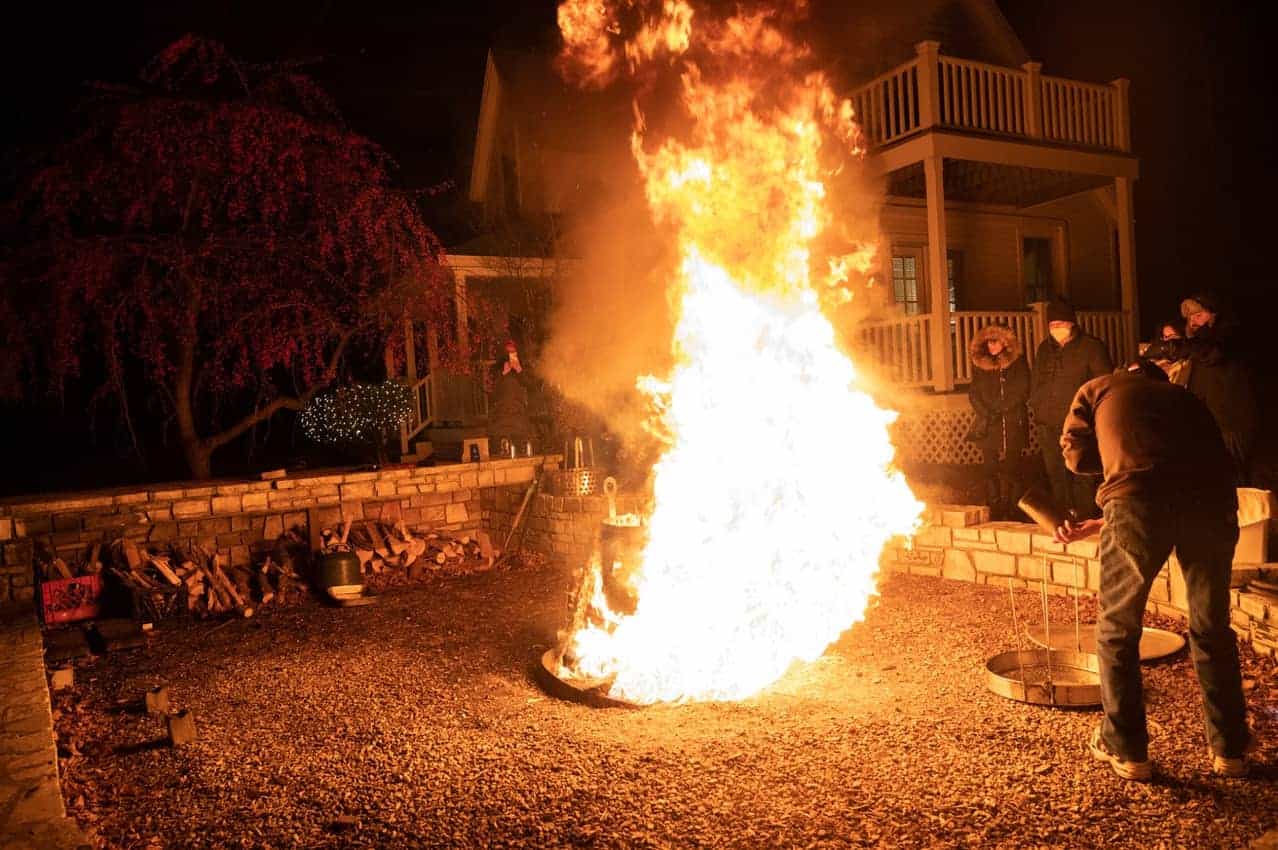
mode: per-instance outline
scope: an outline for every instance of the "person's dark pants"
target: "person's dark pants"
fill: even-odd
[[[1079,518],[1091,518],[1100,513],[1095,503],[1095,497],[1100,481],[1099,477],[1075,475],[1066,467],[1060,443],[1061,427],[1051,428],[1036,423],[1037,435],[1051,494],[1055,504],[1065,511],[1073,510]]]
[[[1191,654],[1200,686],[1210,746],[1217,755],[1240,757],[1248,738],[1236,640],[1229,622],[1229,587],[1232,556],[1238,536],[1236,509],[1220,506],[1157,504],[1131,498],[1113,498],[1105,503],[1100,543],[1101,567],[1097,640],[1103,709],[1102,734],[1106,746],[1125,760],[1146,761],[1148,744],[1139,655],[1143,613],[1153,580],[1175,547],[1187,589]]]

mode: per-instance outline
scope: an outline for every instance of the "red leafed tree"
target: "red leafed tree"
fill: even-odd
[[[58,388],[69,378],[101,377],[124,406],[141,391],[158,403],[176,432],[193,476],[209,477],[213,452],[284,409],[296,410],[332,381],[355,351],[378,352],[389,333],[410,318],[443,327],[451,321],[453,292],[439,242],[424,224],[412,196],[393,187],[390,160],[376,145],[347,128],[322,90],[292,67],[245,64],[215,42],[188,35],[166,48],[144,69],[138,86],[99,86],[87,105],[82,130],[54,153],[24,186],[11,211],[22,247],[5,256],[0,326],[12,343],[0,383],[10,396],[40,384]]]

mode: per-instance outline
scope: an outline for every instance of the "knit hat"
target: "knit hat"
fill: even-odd
[[[1182,301],[1180,307],[1181,316],[1187,319],[1196,313],[1206,311],[1214,314],[1219,312],[1216,299],[1209,294],[1201,293],[1187,298]]]
[[[1049,324],[1052,322],[1067,322],[1073,324],[1077,323],[1075,312],[1069,303],[1063,300],[1058,299],[1048,303],[1046,309],[1046,320]]]

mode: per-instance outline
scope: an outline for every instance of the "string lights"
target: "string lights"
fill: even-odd
[[[389,379],[380,383],[356,383],[343,386],[331,392],[317,396],[300,412],[299,421],[304,434],[312,441],[323,444],[377,443],[409,417],[412,410],[411,389]]]

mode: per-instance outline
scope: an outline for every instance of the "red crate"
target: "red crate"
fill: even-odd
[[[78,577],[47,580],[43,581],[40,586],[41,611],[44,624],[53,624],[77,621],[97,617],[101,609],[102,582],[100,575],[87,575]]]

